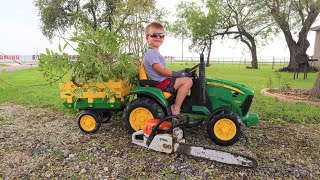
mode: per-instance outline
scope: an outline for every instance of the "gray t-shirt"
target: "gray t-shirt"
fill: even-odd
[[[156,63],[160,63],[161,64],[163,68],[167,68],[164,57],[159,53],[159,51],[152,49],[148,49],[144,56],[143,60],[144,66],[145,69],[149,80],[152,80],[160,82],[166,79],[166,77],[162,76],[155,71],[152,67],[152,65]]]

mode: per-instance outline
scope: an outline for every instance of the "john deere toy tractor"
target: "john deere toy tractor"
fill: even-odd
[[[189,95],[188,95],[183,103],[181,110],[182,115],[197,121],[196,126],[205,120],[207,120],[207,132],[209,136],[216,144],[225,145],[231,145],[238,141],[242,133],[241,125],[248,127],[258,124],[259,116],[253,113],[248,113],[250,107],[254,96],[254,92],[246,86],[225,80],[213,79],[205,78],[205,65],[203,53],[201,54],[199,64],[189,69],[188,72],[192,74],[193,86]],[[154,82],[148,79],[142,63],[139,71],[140,81],[140,86],[132,90],[129,95],[136,95],[137,98],[127,104],[123,114],[123,120],[130,134],[143,128],[147,121],[151,119],[160,119],[171,114],[170,107],[175,101],[175,96],[167,92],[163,92],[159,89],[151,86]],[[196,72],[199,68],[199,77]]]
[[[122,119],[126,127],[130,133],[136,132],[144,127],[148,120],[153,119],[161,119],[167,116],[171,115],[170,107],[175,101],[175,95],[171,94],[167,92],[163,92],[159,89],[151,86],[156,83],[148,79],[142,63],[139,70],[140,82],[140,86],[132,90],[125,81],[112,81],[91,85],[88,83],[83,85],[85,90],[80,97],[73,93],[78,88],[76,83],[72,81],[60,84],[61,91],[60,96],[65,99],[64,106],[67,108],[75,108],[80,110],[81,112],[78,118],[78,124],[81,130],[86,133],[93,133],[99,129],[102,123],[108,121],[114,112],[123,111],[123,115]],[[191,119],[196,123],[190,125],[198,125],[207,119],[207,132],[209,136],[216,144],[225,145],[231,145],[238,141],[242,133],[241,126],[249,127],[257,124],[259,120],[258,114],[248,112],[254,96],[254,92],[246,86],[233,82],[205,77],[205,66],[203,54],[201,54],[199,64],[189,69],[188,72],[192,74],[193,84],[190,94],[186,98],[182,106],[181,113],[183,117]],[[109,89],[114,94],[112,96],[107,94],[106,89]],[[92,91],[92,86],[97,87]],[[199,75],[196,73],[199,68]]]

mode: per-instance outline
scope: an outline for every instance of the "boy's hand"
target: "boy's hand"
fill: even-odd
[[[190,68],[186,68],[180,71],[188,72],[189,73]]]
[[[187,72],[186,73],[186,69],[179,71],[172,71],[172,76],[173,78],[186,77],[191,77],[191,74]]]

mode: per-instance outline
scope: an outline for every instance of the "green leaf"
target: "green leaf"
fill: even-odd
[[[64,47],[63,45],[63,50],[65,50],[68,44],[69,43],[65,43]]]
[[[50,55],[50,51],[47,47],[46,49],[46,52],[49,57]]]

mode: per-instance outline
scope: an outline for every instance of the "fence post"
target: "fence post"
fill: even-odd
[[[273,58],[272,69],[274,69],[275,61],[274,55]]]

